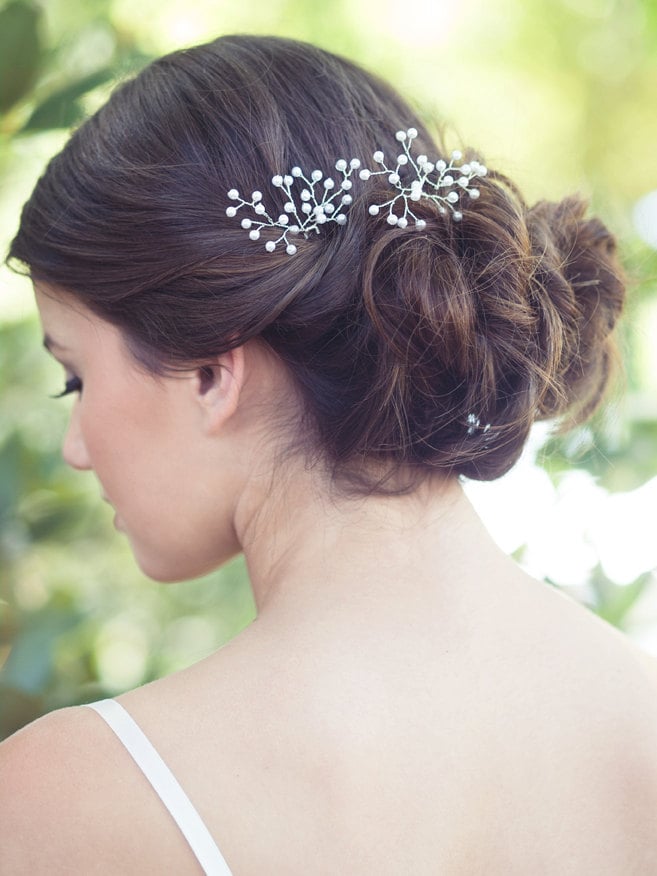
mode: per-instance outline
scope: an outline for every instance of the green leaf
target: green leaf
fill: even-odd
[[[0,674],[0,683],[30,695],[40,695],[47,687],[54,671],[54,651],[59,638],[79,622],[79,615],[66,607],[56,607],[52,603],[45,608],[31,615],[29,619],[29,626],[25,626],[16,639]]]
[[[598,565],[592,576],[591,582],[597,597],[596,613],[602,618],[617,627],[622,628],[626,616],[643,595],[652,582],[652,573],[648,572],[641,575],[634,581],[628,585],[617,585],[606,579]]]
[[[21,131],[46,130],[56,128],[69,128],[83,117],[84,112],[78,100],[81,96],[111,79],[113,74],[112,69],[108,67],[97,71],[71,83],[49,95],[42,103],[37,106],[24,126]]]
[[[0,10],[0,112],[6,112],[30,90],[36,78],[40,63],[40,44],[38,28],[40,12],[31,3],[14,0]]]
[[[9,517],[14,512],[21,493],[21,464],[22,446],[18,435],[14,432],[0,449],[0,525],[2,525],[5,517]]]

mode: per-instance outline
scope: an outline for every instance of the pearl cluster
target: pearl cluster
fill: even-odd
[[[383,168],[377,171],[361,170],[359,176],[364,182],[375,176],[386,174],[389,184],[399,192],[389,200],[381,204],[374,204],[369,207],[369,214],[375,216],[388,206],[387,222],[392,226],[407,228],[410,219],[414,220],[416,228],[423,229],[427,223],[413,213],[410,205],[424,199],[434,202],[442,215],[450,213],[454,221],[461,221],[463,214],[457,207],[462,195],[467,193],[472,200],[480,197],[480,190],[471,185],[473,179],[487,175],[487,167],[476,161],[459,164],[463,156],[460,151],[452,151],[449,163],[441,159],[431,163],[423,153],[415,158],[410,153],[412,142],[419,135],[415,128],[396,132],[395,138],[402,144],[403,153],[397,156],[395,169],[388,168],[383,151],[373,153],[373,160]],[[408,185],[406,179],[402,180],[400,172],[403,167],[415,174]],[[403,203],[403,214],[398,216],[394,209],[399,200]],[[432,173],[438,174],[433,178],[429,178]]]
[[[307,239],[312,231],[319,233],[322,225],[332,222],[343,226],[347,221],[346,210],[353,203],[351,175],[356,171],[363,182],[384,174],[397,193],[383,204],[371,204],[369,214],[375,216],[388,207],[388,224],[404,229],[412,219],[418,229],[426,228],[426,221],[414,215],[411,205],[423,199],[433,201],[442,215],[450,214],[455,221],[461,220],[460,198],[466,193],[472,199],[479,198],[480,190],[472,185],[473,179],[487,175],[487,168],[476,160],[461,164],[462,154],[458,151],[452,152],[449,163],[441,159],[430,162],[426,155],[411,156],[412,141],[419,135],[415,128],[395,132],[396,140],[402,144],[403,152],[397,156],[395,169],[388,168],[383,151],[374,151],[373,160],[383,169],[374,171],[361,167],[361,161],[355,157],[348,162],[344,159],[336,160],[335,168],[343,178],[337,181],[318,170],[313,170],[308,178],[299,166],[293,167],[289,174],[272,176],[272,187],[282,189],[286,197],[282,213],[275,218],[266,209],[261,191],[252,191],[250,200],[245,200],[235,188],[227,192],[228,198],[235,203],[227,207],[226,215],[233,219],[242,208],[249,208],[254,215],[241,218],[241,225],[252,241],[259,241],[263,229],[275,228],[281,231],[276,239],[267,239],[264,246],[267,252],[274,252],[279,244],[283,244],[288,255],[294,255],[298,249],[288,236],[302,235]],[[403,205],[402,216],[394,210],[399,200]]]
[[[351,191],[353,183],[350,177],[361,165],[360,159],[353,159],[349,162],[339,158],[334,167],[343,177],[338,182],[328,175],[325,179],[321,170],[313,170],[308,178],[298,166],[292,168],[290,174],[273,176],[271,182],[274,187],[282,189],[286,196],[283,212],[274,219],[268,212],[263,202],[263,194],[259,191],[252,192],[250,201],[243,199],[237,189],[231,189],[227,194],[229,199],[238,203],[227,208],[226,215],[233,219],[241,208],[251,208],[256,218],[243,217],[240,225],[249,232],[249,238],[254,241],[260,240],[262,229],[271,228],[282,229],[276,240],[268,239],[265,244],[266,252],[274,252],[279,243],[284,244],[287,254],[294,255],[298,249],[288,236],[302,234],[307,238],[312,231],[319,233],[321,226],[329,222],[344,225],[348,221],[345,211],[353,201]],[[299,192],[299,183],[303,186]]]
[[[467,435],[472,436],[481,431],[484,435],[489,432],[491,428],[490,422],[482,426],[480,419],[475,413],[469,413],[467,416]]]

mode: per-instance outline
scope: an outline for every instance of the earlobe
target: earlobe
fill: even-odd
[[[221,428],[237,409],[244,378],[244,350],[240,347],[219,356],[215,362],[199,367],[194,374],[193,386],[196,400],[202,410],[206,430],[211,433]]]

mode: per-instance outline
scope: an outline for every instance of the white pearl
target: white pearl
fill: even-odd
[[[285,226],[289,223],[289,216],[285,214],[281,214],[278,218],[277,223],[278,225]]]
[[[335,220],[337,224],[341,225],[345,225],[347,221],[347,217],[343,214],[341,214],[337,216]]]
[[[395,214],[389,213],[386,220],[389,225],[394,226],[398,224],[398,218]]]
[[[437,161],[435,166],[436,168],[439,172],[443,172],[446,168],[447,166],[445,161],[441,159]]]
[[[341,188],[348,191],[352,188],[353,184],[350,179],[345,179],[341,184]]]
[[[420,200],[422,196],[422,192],[421,189],[412,189],[411,192],[410,196],[410,200],[416,202]]]
[[[249,233],[249,238],[254,241],[259,239],[260,237],[260,232],[257,230],[251,230]]]
[[[461,168],[461,173],[465,175],[469,175],[472,171],[472,167],[468,164],[464,164]]]
[[[280,175],[276,175],[272,177],[272,184],[274,187],[278,187],[282,186],[283,182],[283,177]]]
[[[229,199],[233,200],[237,200],[239,198],[239,194],[238,190],[234,189],[230,189],[227,194]]]
[[[300,196],[302,201],[309,201],[311,198],[311,194],[309,190],[306,189],[302,190],[302,191]]]
[[[302,169],[298,166],[296,166],[291,169],[291,175],[294,177],[301,177],[302,175]]]
[[[384,152],[379,150],[373,153],[373,160],[377,163],[383,163],[384,159]]]
[[[427,155],[423,154],[422,154],[417,157],[417,163],[421,166],[427,163],[428,159]]]
[[[302,212],[306,214],[310,214],[312,210],[312,206],[308,203],[306,202],[302,204],[301,208]]]
[[[332,214],[335,210],[335,206],[331,203],[327,203],[324,207],[324,211],[328,214]]]
[[[297,251],[297,247],[293,244],[288,244],[286,247],[286,253],[289,255],[294,255]]]
[[[297,225],[292,225],[288,228],[289,232],[295,234],[299,234],[300,232],[300,227]]]
[[[468,190],[468,193],[471,199],[478,199],[480,196],[480,190],[475,188]]]
[[[359,175],[360,179],[365,181],[369,180],[369,179],[371,175],[371,171],[367,169],[364,169],[360,171]]]
[[[456,150],[452,151],[451,156],[452,159],[457,161],[461,159],[462,157],[462,152],[459,150]]]
[[[276,247],[276,246],[275,242],[271,241],[267,241],[265,245],[265,247],[266,251],[271,253],[271,252],[275,251]]]
[[[449,203],[454,203],[458,202],[459,198],[458,192],[452,191],[447,194],[446,199]]]
[[[406,165],[408,162],[408,158],[409,157],[404,154],[397,156],[397,163],[400,165]]]
[[[333,189],[335,185],[335,181],[331,178],[327,178],[324,182],[324,188],[327,190]]]
[[[235,207],[228,207],[226,210],[226,214],[227,216],[232,218],[236,216],[237,211]]]
[[[404,217],[400,217],[397,222],[398,227],[402,228],[402,229],[407,227],[408,225],[408,220]]]
[[[317,215],[316,220],[317,224],[323,224],[327,222],[328,220],[327,216],[322,213]]]
[[[313,170],[311,174],[311,180],[315,182],[316,182],[322,179],[323,173],[319,170]]]
[[[285,203],[284,208],[285,212],[290,213],[294,213],[295,211],[295,206],[293,202],[290,201]]]
[[[453,220],[457,222],[461,221],[463,217],[462,213],[456,210],[453,214]]]
[[[250,227],[251,229],[252,222],[249,218],[244,218],[241,222],[241,227],[247,231]]]
[[[461,186],[462,187],[467,187],[469,183],[469,179],[467,177],[463,176],[457,180],[457,184]]]
[[[261,192],[259,191],[253,191],[251,197],[252,197],[252,201],[257,202],[261,200],[263,196]]]
[[[452,176],[450,175],[446,175],[443,179],[443,184],[446,186],[452,185],[454,184],[454,180]]]
[[[430,162],[427,162],[424,167],[424,169],[425,173],[429,174],[430,173],[434,170],[434,164]]]
[[[407,136],[405,131],[396,131],[395,137],[397,141],[401,142],[405,141]]]
[[[440,215],[445,215],[447,212],[446,208],[441,205],[438,207]]]
[[[415,224],[416,228],[420,230],[424,229],[426,226],[426,221],[421,219],[417,219]]]
[[[350,162],[350,166],[352,169],[356,169],[360,168],[361,164],[360,160],[356,158],[352,158]]]
[[[339,171],[345,171],[347,167],[347,162],[343,159],[338,159],[340,160],[336,161],[335,168]]]
[[[265,206],[261,203],[257,203],[254,208],[254,212],[259,215],[261,215],[265,214],[266,210]]]
[[[347,194],[348,195],[344,195],[341,199],[341,204],[347,206],[352,205],[350,204],[354,201],[353,200],[352,196]]]
[[[368,211],[370,215],[374,216],[378,215],[380,210],[379,206],[375,205],[371,205]]]
[[[397,173],[393,173],[388,176],[388,180],[391,184],[395,185],[400,182],[400,178],[398,174]]]
[[[283,179],[286,185],[289,186],[292,184],[293,180],[292,176],[288,175],[284,175]]]
[[[416,128],[410,127],[407,132],[409,139],[415,139],[418,135]]]

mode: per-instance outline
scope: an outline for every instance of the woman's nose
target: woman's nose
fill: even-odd
[[[63,443],[62,454],[65,461],[68,465],[77,470],[89,470],[91,466],[87,450],[80,427],[79,404],[77,401],[72,411],[67,431]]]

